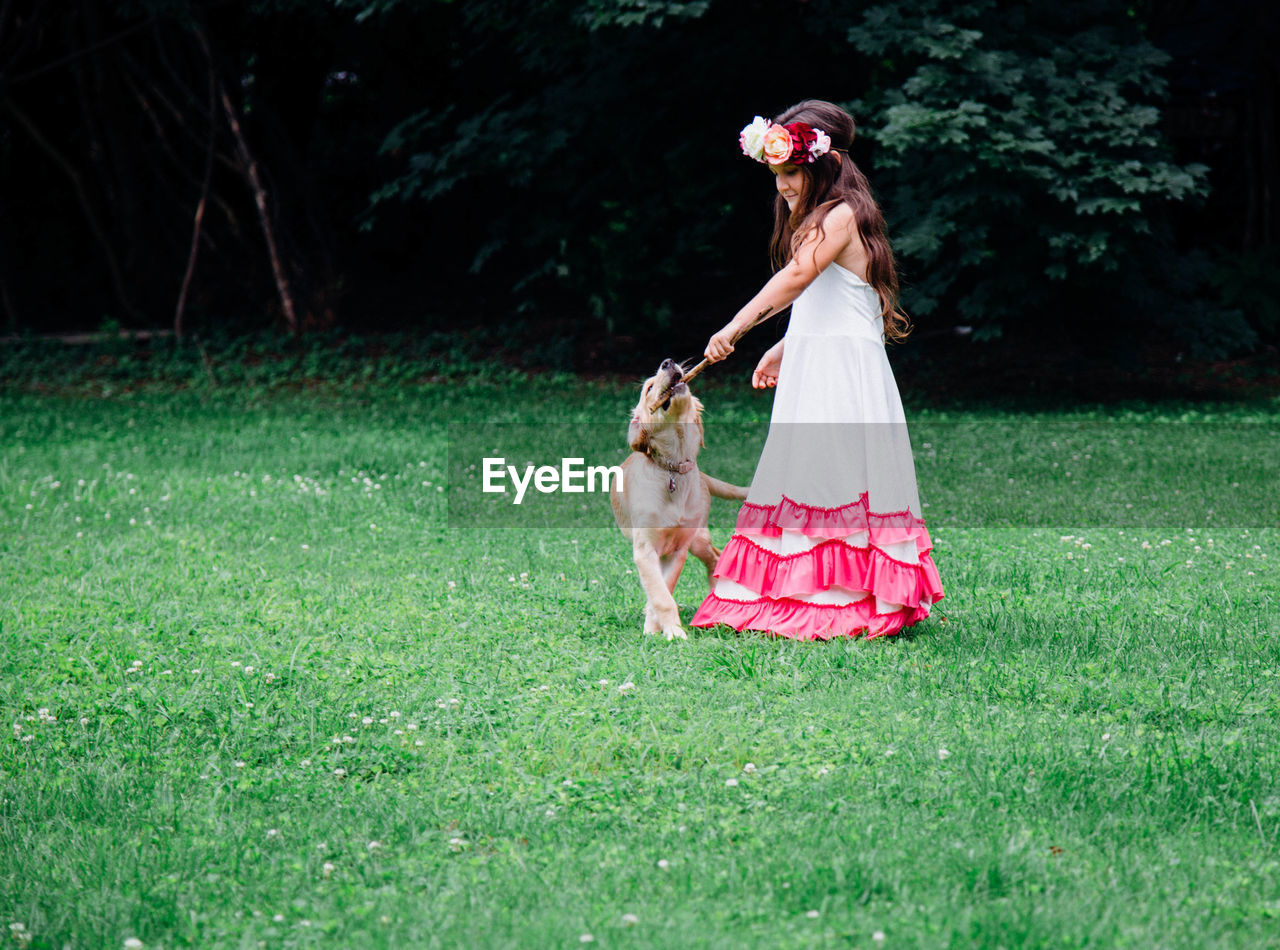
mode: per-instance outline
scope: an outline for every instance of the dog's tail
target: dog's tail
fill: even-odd
[[[700,473],[703,480],[712,496],[727,499],[741,500],[746,498],[748,492],[746,488],[733,485],[710,476],[705,473]]]

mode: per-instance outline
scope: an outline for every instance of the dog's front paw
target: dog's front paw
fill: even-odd
[[[687,635],[683,628],[678,625],[664,627],[663,632],[668,641],[679,639],[684,640],[688,639]]]

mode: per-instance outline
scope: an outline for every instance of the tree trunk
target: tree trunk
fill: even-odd
[[[201,194],[194,215],[192,240],[188,260],[175,311],[174,326],[175,337],[179,340],[183,338],[185,304],[190,284],[194,273],[198,252],[204,213],[210,190],[216,147],[217,125],[216,99],[217,89],[216,73],[211,61],[208,65],[208,90],[210,127]]]
[[[222,80],[216,77],[216,67],[208,41],[202,27],[196,26],[195,33],[210,67],[214,71],[218,98],[234,140],[241,169],[251,189],[269,256],[286,327],[291,333],[298,334],[301,328],[291,286],[280,252],[267,193],[256,161],[243,133],[238,113]]]

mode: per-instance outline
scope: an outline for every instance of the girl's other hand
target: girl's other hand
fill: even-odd
[[[752,387],[759,389],[776,387],[778,380],[784,345],[784,341],[781,341],[763,355],[752,374]]]
[[[726,326],[711,337],[704,352],[704,356],[713,363],[723,360],[734,351],[733,333],[730,327]]]

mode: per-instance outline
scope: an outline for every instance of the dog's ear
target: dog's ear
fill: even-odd
[[[647,427],[643,425],[638,412],[631,417],[628,432],[628,442],[633,451],[643,453],[648,450],[649,434]]]

